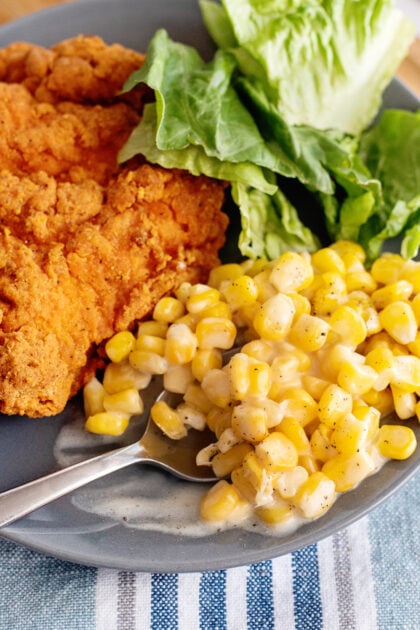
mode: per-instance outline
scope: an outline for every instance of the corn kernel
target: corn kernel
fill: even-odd
[[[242,352],[255,359],[258,359],[267,363],[270,364],[277,355],[277,349],[273,343],[262,339],[254,339],[242,346],[241,352]]]
[[[280,424],[284,417],[284,409],[282,403],[279,403],[269,398],[259,400],[257,399],[252,403],[263,408],[267,415],[267,424],[269,429],[276,427]]]
[[[291,388],[300,384],[299,363],[299,358],[295,352],[294,354],[282,355],[277,356],[273,361],[271,365],[272,384],[269,395],[273,400],[277,401],[281,400],[284,395]]]
[[[168,296],[161,298],[157,303],[153,311],[153,320],[160,322],[169,323],[173,322],[184,314],[185,310],[183,303],[179,299]]]
[[[388,346],[379,346],[366,353],[366,365],[370,366],[377,372],[378,376],[373,387],[377,390],[380,391],[386,388],[389,384],[393,376],[396,360],[394,355]]]
[[[331,507],[335,500],[336,495],[334,482],[328,476],[318,471],[311,474],[305,482],[301,485],[292,502],[302,511],[304,518],[316,518],[322,515]]]
[[[306,453],[298,456],[298,465],[306,469],[309,475],[320,470],[320,467],[319,463],[313,455],[312,453]]]
[[[409,419],[415,415],[417,398],[414,393],[405,391],[395,385],[391,384],[390,388],[392,393],[394,408],[395,412],[400,419]]]
[[[264,409],[248,403],[242,403],[234,407],[231,421],[232,427],[235,433],[239,438],[252,443],[257,443],[264,439],[268,433],[268,424],[267,413]]]
[[[199,312],[195,317],[201,319],[215,317],[219,318],[232,319],[232,313],[231,309],[227,303],[223,301],[218,301],[218,302],[206,308]],[[194,320],[194,325],[196,323]]]
[[[294,512],[292,506],[288,503],[280,499],[277,499],[266,505],[256,507],[255,511],[258,517],[267,524],[272,525],[283,523],[292,517]]]
[[[167,334],[165,350],[165,357],[169,363],[179,365],[191,362],[196,352],[198,344],[198,338],[185,323],[173,323],[169,328]]]
[[[418,326],[420,326],[420,291],[419,293],[415,295],[412,299],[410,303],[417,322]]]
[[[275,297],[278,293],[276,289],[270,280],[271,271],[271,267],[268,267],[255,275],[253,279],[258,290],[257,300],[262,303],[266,302],[266,301],[272,297]]]
[[[252,504],[255,500],[257,492],[257,488],[252,484],[250,478],[245,469],[243,464],[232,471],[231,476],[231,480],[233,485],[241,497],[242,497],[247,501]]]
[[[413,286],[413,290],[416,294],[420,293],[420,266],[419,261],[411,260],[406,260],[401,270],[401,278],[407,280]]]
[[[200,431],[204,430],[206,426],[206,415],[201,411],[195,407],[186,403],[182,403],[177,406],[176,411],[184,425],[185,425],[194,429]]]
[[[420,358],[420,331],[418,331],[415,338],[413,342],[408,343],[407,346],[410,352],[417,357]]]
[[[351,346],[344,345],[344,344],[337,343],[323,349],[321,349],[318,356],[321,362],[321,375],[332,381],[336,380],[339,371],[343,365],[349,362],[362,365],[365,361],[364,357],[362,354],[355,352]]]
[[[295,308],[293,302],[290,297],[282,294],[277,294],[263,303],[257,312],[253,320],[253,325],[257,333],[261,338],[274,341],[284,339],[290,330],[295,312]]]
[[[362,398],[364,402],[368,405],[375,408],[379,412],[381,416],[386,416],[394,410],[394,406],[393,397],[390,389],[386,389],[379,391],[372,389],[365,393]]]
[[[276,476],[274,487],[283,499],[289,499],[294,497],[302,484],[307,480],[309,475],[306,469],[301,466],[295,466],[294,468],[281,471]]]
[[[217,348],[224,349],[230,349],[234,344],[236,336],[236,328],[233,322],[229,319],[213,317],[203,319],[197,324],[196,333],[199,349],[206,349]]]
[[[347,414],[338,421],[335,428],[332,433],[331,438],[331,442],[338,452],[345,455],[352,455],[358,452],[366,443],[369,429],[368,424],[361,421],[352,414]]]
[[[329,427],[334,428],[338,421],[344,416],[352,411],[352,397],[349,392],[335,384],[331,384],[326,388],[319,401],[318,410],[320,421],[324,423]]]
[[[200,505],[200,515],[204,520],[211,521],[222,521],[230,518],[233,514],[242,504],[241,499],[235,487],[224,480],[221,480],[213,486],[207,492],[202,499]]]
[[[373,293],[376,289],[377,285],[371,274],[365,270],[356,270],[347,272],[345,276],[345,281],[348,293],[361,290],[369,294]]]
[[[108,340],[105,345],[105,350],[109,359],[115,363],[118,363],[127,358],[129,354],[134,347],[135,343],[135,336],[129,331],[120,331]]]
[[[294,417],[285,417],[281,422],[279,429],[294,445],[298,453],[301,454],[309,452],[310,448],[309,440],[304,428],[300,421]]]
[[[292,441],[283,433],[278,431],[273,431],[255,447],[255,454],[265,468],[270,472],[276,472],[286,468],[292,468],[296,466],[298,461],[298,453],[296,448]]]
[[[378,448],[382,455],[389,458],[399,460],[404,460],[411,456],[415,450],[417,445],[415,434],[410,427],[398,425],[384,425],[379,429]]]
[[[266,259],[262,258],[256,259],[247,259],[241,262],[240,264],[243,273],[253,277],[265,269],[270,263]]]
[[[128,388],[134,388],[138,390],[144,389],[150,384],[151,378],[151,373],[145,373],[134,368],[127,360],[119,363],[111,363],[106,366],[103,378],[103,385],[107,393],[112,394]]]
[[[243,275],[228,282],[223,282],[220,289],[223,296],[232,310],[232,311],[236,311],[241,308],[252,304],[256,302],[258,295],[258,288],[254,280],[249,276]]]
[[[243,459],[241,467],[243,469],[245,478],[250,482],[252,486],[255,490],[259,490],[263,482],[264,476],[267,474],[261,462],[253,449],[249,453],[247,453]]]
[[[169,365],[167,370],[163,376],[163,385],[166,390],[174,393],[185,394],[189,385],[193,382],[194,378],[192,372],[190,364],[179,364],[177,365]]]
[[[347,294],[347,288],[344,279],[338,273],[328,272],[322,275],[322,284],[315,292],[312,299],[313,313],[318,316],[328,316],[339,306],[345,301]]]
[[[384,253],[372,263],[371,273],[376,282],[386,285],[387,284],[396,282],[400,277],[401,272],[404,265],[404,260],[399,254]]]
[[[319,317],[304,313],[303,312],[292,327],[289,334],[289,341],[294,344],[302,350],[306,352],[314,352],[320,349],[325,344],[330,327],[328,323]]]
[[[143,334],[139,334],[135,343],[135,349],[145,351],[150,351],[163,356],[165,351],[165,339],[159,336],[155,335]]]
[[[326,247],[314,252],[311,257],[312,264],[318,273],[333,272],[338,273],[343,275],[345,273],[346,269],[343,261],[339,254],[331,247]]]
[[[331,437],[333,429],[322,423],[313,431],[313,432],[310,438],[310,444],[312,453],[315,458],[321,462],[326,462],[337,454],[337,449],[331,444]]]
[[[357,243],[353,241],[340,240],[333,243],[330,248],[337,252],[342,259],[347,269],[351,269],[361,263],[362,264],[365,262],[366,256],[364,249]]]
[[[201,388],[209,401],[221,408],[227,408],[231,403],[231,395],[230,382],[226,372],[221,369],[210,369],[205,375],[201,383]]]
[[[192,288],[193,286],[191,283],[187,282],[182,282],[177,288],[174,293],[175,296],[184,306],[186,302],[191,293]]]
[[[105,394],[103,401],[104,409],[107,411],[113,411],[128,414],[130,415],[142,413],[144,409],[143,402],[137,389],[131,388],[112,394]]]
[[[374,471],[374,463],[367,453],[362,451],[351,456],[339,454],[327,461],[322,468],[322,472],[334,482],[338,492],[345,492],[353,488]]]
[[[407,280],[399,280],[393,283],[389,283],[373,292],[371,297],[374,307],[378,310],[382,310],[388,305],[397,301],[408,301],[408,300],[413,292],[413,287]]]
[[[212,460],[213,473],[218,477],[225,477],[230,474],[233,470],[241,465],[244,458],[248,453],[252,451],[252,447],[248,444],[243,442],[233,446],[228,450],[224,452],[219,452]]]
[[[197,408],[203,412],[203,413],[208,414],[213,405],[206,395],[204,391],[200,385],[193,382],[194,383],[189,384],[183,398],[185,402]]]
[[[397,386],[400,390],[415,393],[420,389],[420,360],[418,357],[410,355],[402,355],[395,357],[394,370],[391,380],[392,384]]]
[[[329,319],[329,324],[331,328],[339,337],[341,343],[347,345],[355,347],[362,343],[365,339],[367,334],[366,324],[362,316],[352,308],[346,305],[338,307],[332,314]]]
[[[270,281],[279,292],[283,293],[298,292],[308,287],[312,282],[314,274],[310,261],[301,254],[289,251],[282,254],[275,262],[269,277]]]
[[[191,293],[186,301],[186,307],[189,313],[197,314],[203,311],[216,305],[220,300],[220,294],[218,290],[210,287],[206,290],[195,293]]]
[[[127,428],[129,423],[130,415],[125,413],[110,411],[104,411],[88,417],[85,423],[85,429],[92,433],[104,435],[118,436],[122,435]]]
[[[223,281],[231,281],[243,275],[244,272],[240,264],[234,263],[229,263],[227,264],[221,265],[214,268],[210,271],[208,285],[217,289],[218,289]]]
[[[396,301],[389,304],[381,311],[379,315],[382,326],[389,335],[398,342],[402,344],[407,344],[415,340],[417,332],[417,323],[412,309],[409,303],[402,301]]]
[[[303,314],[310,314],[312,309],[310,300],[307,297],[300,293],[292,292],[287,295],[292,299],[295,309],[294,322]]]
[[[160,400],[153,404],[151,408],[151,417],[153,421],[161,430],[166,435],[170,438],[176,440],[181,439],[187,435],[187,430],[178,413],[173,409],[164,401]]]
[[[340,387],[354,396],[361,396],[373,387],[377,380],[377,372],[370,366],[348,361],[343,364],[338,373],[337,378],[337,382]]]
[[[375,407],[364,404],[361,400],[354,402],[352,415],[366,426],[366,442],[370,441],[372,438],[376,436],[379,426],[381,415],[381,411]]]
[[[217,407],[211,407],[206,416],[206,423],[209,428],[216,436],[219,439],[226,429],[228,429],[231,425],[231,417],[232,413],[230,408],[224,409]]]
[[[267,397],[271,384],[271,374],[270,367],[267,363],[256,360],[244,353],[240,352],[233,356],[228,363],[231,392],[232,397],[237,400],[242,400],[247,397],[258,396]]]
[[[149,335],[158,337],[165,338],[167,333],[168,325],[166,322],[159,322],[152,320],[148,320],[139,323],[137,331],[137,336],[143,335]]]
[[[304,388],[307,392],[314,400],[319,401],[323,393],[329,384],[329,381],[310,374],[302,374],[302,384]]]
[[[213,349],[198,349],[192,359],[191,366],[192,373],[195,379],[201,382],[208,371],[212,369],[218,369],[222,367],[222,355],[219,349],[211,348]]]
[[[129,356],[129,362],[132,367],[142,372],[149,374],[164,374],[167,370],[168,366],[168,362],[165,358],[154,352],[138,350],[133,350]]]
[[[95,377],[92,377],[86,384],[83,389],[83,394],[84,412],[86,418],[100,412],[104,411],[103,401],[106,391],[102,383]]]
[[[318,404],[306,390],[300,387],[293,387],[285,395],[281,403],[285,416],[291,417],[298,421],[304,427],[317,417],[318,411]]]

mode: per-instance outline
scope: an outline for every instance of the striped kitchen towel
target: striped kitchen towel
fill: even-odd
[[[416,475],[400,492],[359,522],[321,542],[276,559],[233,569],[200,573],[172,574],[153,574],[88,568],[44,556],[4,540],[0,540],[0,630],[420,630],[420,535],[420,475]]]

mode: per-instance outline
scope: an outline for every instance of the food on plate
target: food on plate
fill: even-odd
[[[0,115],[2,130],[0,145],[0,412],[7,414],[23,414],[34,417],[56,414],[90,377],[101,362],[96,346],[119,330],[129,328],[136,319],[146,316],[160,297],[174,289],[180,281],[200,282],[207,278],[209,270],[218,263],[217,252],[223,243],[227,219],[222,210],[225,183],[147,164],[141,157],[119,167],[116,155],[140,119],[143,102],[151,97],[149,91],[141,87],[123,95],[119,93],[126,78],[143,63],[143,55],[116,45],[107,45],[97,37],[78,37],[59,43],[50,49],[19,42],[0,51]]]
[[[252,509],[263,522],[274,526],[294,517],[310,520],[322,516],[333,504],[338,494],[351,490],[389,459],[407,459],[417,447],[415,433],[405,421],[416,416],[420,421],[420,262],[404,260],[399,254],[382,253],[368,271],[365,252],[359,244],[349,241],[338,241],[313,253],[285,252],[274,261],[260,259],[220,265],[211,270],[207,284],[181,283],[173,295],[158,300],[151,318],[140,322],[137,331],[121,331],[108,340],[105,347],[109,360],[102,381],[95,377],[84,387],[86,429],[94,433],[119,435],[128,427],[130,416],[143,412],[141,393],[153,375],[162,375],[165,389],[183,396],[176,409],[159,400],[151,408],[151,418],[172,440],[182,439],[190,429],[202,430],[207,426],[215,435],[214,441],[197,454],[197,464],[209,466],[221,480],[203,496],[200,516],[211,521],[234,519]],[[222,351],[237,348],[237,352],[224,364]]]
[[[388,0],[348,0],[303,2],[224,0],[220,3],[201,0],[204,21],[218,48],[210,62],[202,59],[194,48],[172,40],[164,29],[158,30],[148,46],[145,64],[128,79],[126,89],[145,84],[156,93],[156,101],[147,104],[142,120],[120,152],[120,161],[140,153],[150,161],[166,167],[178,167],[228,180],[243,224],[238,243],[243,256],[274,259],[284,251],[315,251],[321,244],[341,239],[352,239],[362,244],[371,263],[379,254],[384,241],[395,236],[402,236],[401,253],[408,258],[415,257],[420,245],[420,196],[419,183],[420,145],[420,116],[414,112],[388,111],[376,120],[383,92],[415,37],[415,26]]]

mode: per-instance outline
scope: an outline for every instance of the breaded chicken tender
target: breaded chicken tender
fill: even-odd
[[[135,321],[147,315],[160,297],[170,292],[182,281],[205,282],[210,268],[218,263],[218,252],[223,243],[228,218],[221,210],[224,199],[224,184],[205,177],[194,177],[183,171],[171,171],[136,160],[119,167],[116,155],[139,120],[142,103],[151,96],[140,88],[127,95],[118,95],[125,80],[143,61],[143,56],[117,45],[108,46],[97,37],[80,37],[60,43],[50,50],[28,44],[14,44],[0,52],[0,322],[0,412],[38,417],[57,414],[102,363],[96,348],[116,331],[131,327]]]

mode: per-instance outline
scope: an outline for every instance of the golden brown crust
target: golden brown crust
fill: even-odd
[[[143,58],[120,47],[107,47],[97,38],[77,38],[55,46],[51,51],[19,43],[0,53],[0,121],[4,130],[0,137],[0,411],[7,414],[24,414],[36,417],[58,413],[99,365],[93,349],[116,330],[124,329],[149,312],[156,300],[184,280],[203,281],[217,261],[217,253],[223,242],[227,219],[221,211],[225,187],[219,182],[134,161],[129,167],[118,167],[115,155],[138,120],[138,96],[123,100],[116,95],[126,77]]]

